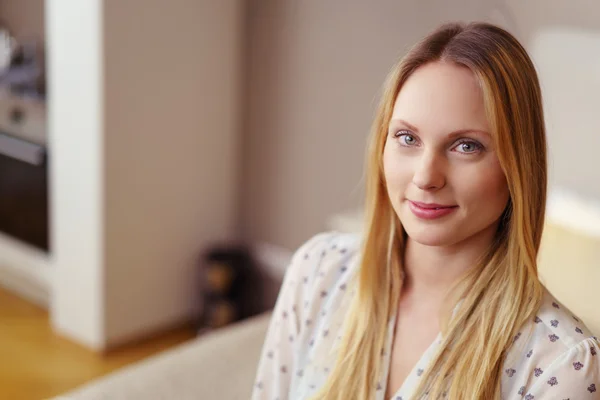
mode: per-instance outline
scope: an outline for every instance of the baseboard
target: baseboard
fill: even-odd
[[[50,305],[51,283],[51,275],[49,257],[46,253],[14,239],[4,234],[0,234],[0,285],[5,288],[42,307],[48,309]]]
[[[49,309],[50,303],[50,291],[45,287],[38,285],[31,281],[8,269],[0,268],[0,274],[2,277],[0,282],[0,286],[9,291],[47,310]]]

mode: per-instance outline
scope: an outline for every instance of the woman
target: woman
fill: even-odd
[[[515,38],[502,29],[486,23],[446,24],[422,40],[394,68],[388,78],[374,123],[368,155],[365,229],[361,236],[326,232],[313,237],[296,252],[286,274],[266,338],[252,398],[256,399],[468,399],[600,399],[599,344],[582,322],[551,296],[538,279],[536,260],[544,223],[547,178],[545,129],[538,78],[530,58]]]

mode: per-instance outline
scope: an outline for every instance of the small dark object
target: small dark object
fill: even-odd
[[[249,253],[243,246],[221,246],[210,249],[204,257],[202,268],[202,284],[203,310],[199,323],[199,331],[201,332],[222,327],[231,323],[248,317],[257,313],[258,303],[256,293],[256,273]]]

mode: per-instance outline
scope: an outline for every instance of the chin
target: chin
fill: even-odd
[[[436,247],[452,245],[456,242],[456,237],[449,233],[446,234],[442,233],[434,234],[430,232],[426,233],[422,232],[417,232],[413,233],[408,229],[405,228],[408,236],[412,240],[422,245]]]
[[[409,218],[405,219],[406,223],[403,223],[403,227],[410,239],[420,244],[428,246],[444,246],[451,245],[457,242],[456,227],[452,228],[454,224],[429,224],[418,221],[413,221]]]

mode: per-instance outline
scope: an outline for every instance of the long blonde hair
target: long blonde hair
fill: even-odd
[[[455,286],[449,299],[451,306],[444,310],[442,322],[442,342],[436,355],[422,377],[414,398],[489,399],[499,399],[503,363],[518,331],[539,309],[544,289],[538,278],[536,260],[544,224],[547,179],[546,140],[540,87],[534,66],[525,50],[510,33],[494,25],[479,22],[467,24],[454,23],[443,25],[414,46],[391,71],[385,83],[381,101],[372,126],[370,143],[367,150],[365,224],[356,292],[345,321],[343,338],[340,344],[337,360],[326,383],[313,399],[371,399],[382,371],[381,352],[384,347],[389,319],[396,313],[403,281],[402,256],[406,239],[406,234],[390,203],[383,174],[382,155],[395,99],[407,78],[418,68],[429,62],[450,62],[469,68],[477,79],[483,93],[486,113],[493,134],[498,157],[507,181],[510,198],[502,217],[493,243],[480,262],[468,271]],[[461,302],[454,316],[450,319],[450,311],[460,298]]]

